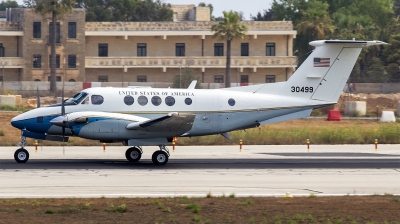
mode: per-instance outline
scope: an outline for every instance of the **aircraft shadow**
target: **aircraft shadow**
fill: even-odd
[[[32,159],[23,164],[16,163],[14,159],[4,159],[0,160],[0,170],[7,170],[42,169],[72,170],[85,169],[162,169],[166,170],[183,169],[400,169],[400,163],[398,159],[321,159],[295,159],[290,159],[171,159],[167,165],[163,166],[154,165],[150,160],[143,159],[139,162],[129,162],[125,160],[84,159],[56,159],[52,160],[44,159]]]

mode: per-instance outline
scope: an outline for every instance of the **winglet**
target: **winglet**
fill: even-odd
[[[197,85],[197,80],[193,80],[190,85],[189,85],[187,89],[195,89],[196,83]]]

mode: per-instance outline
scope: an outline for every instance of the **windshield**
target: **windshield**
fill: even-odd
[[[81,92],[77,94],[72,98],[67,100],[66,102],[72,102],[76,104],[79,104],[88,94],[84,92]]]

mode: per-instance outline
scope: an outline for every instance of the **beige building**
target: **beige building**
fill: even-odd
[[[199,80],[205,83],[224,83],[226,56],[226,42],[212,38],[211,26],[217,22],[210,22],[210,12],[208,7],[196,7],[192,5],[173,5],[174,15],[174,22],[85,22],[85,10],[76,8],[73,13],[59,18],[57,24],[56,51],[58,80],[86,82],[171,82],[175,76],[182,74],[182,68],[188,67],[192,69]],[[296,66],[296,58],[292,54],[292,44],[296,34],[290,21],[243,21],[248,28],[246,39],[232,41],[231,78],[231,83],[261,83],[287,80],[293,72]],[[4,81],[47,81],[50,74],[49,60],[50,54],[49,25],[51,21],[50,16],[43,18],[29,9],[12,9],[6,11],[6,21],[0,21],[0,79]]]

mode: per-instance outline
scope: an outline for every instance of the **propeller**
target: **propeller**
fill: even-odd
[[[64,95],[64,78],[63,80],[62,91],[61,108],[61,116],[65,118],[65,112]],[[63,155],[65,155],[65,147],[64,143],[65,133],[65,128],[67,120],[66,122],[64,119],[63,123],[64,125],[62,126],[62,130],[63,144],[62,142],[63,146]],[[65,65],[65,59],[64,61],[64,67]]]
[[[37,87],[37,108],[40,108],[40,98],[38,86]]]

